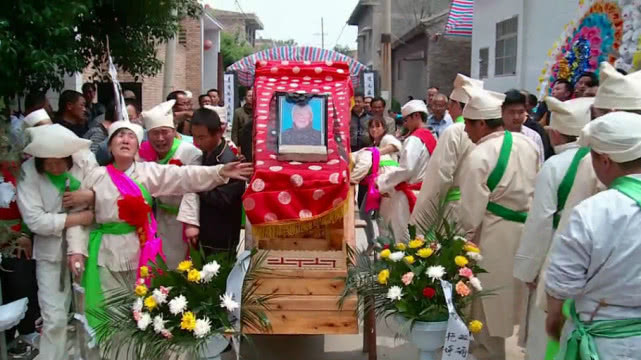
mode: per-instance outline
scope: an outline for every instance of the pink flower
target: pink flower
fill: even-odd
[[[143,278],[139,278],[136,282],[136,285],[141,285],[145,284],[145,280]]]
[[[166,338],[169,339],[171,339],[173,337],[172,333],[168,330],[167,329],[163,329],[161,332],[161,335]]]
[[[165,286],[160,286],[160,288],[159,288],[162,294],[167,295],[169,294],[170,288],[164,287]]]
[[[470,269],[466,267],[462,267],[459,271],[459,275],[465,277],[469,279],[470,278],[474,277],[473,271]]]
[[[141,316],[141,313],[138,311],[133,311],[133,315],[134,319],[136,322],[140,320]]]
[[[455,287],[456,291],[459,295],[463,297],[468,296],[471,292],[471,291],[467,285],[466,285],[461,281],[459,281],[456,285]]]
[[[404,274],[401,279],[404,285],[407,286],[411,284],[413,280],[414,274],[413,272],[409,272],[405,274]]]
[[[600,47],[602,43],[602,41],[601,37],[597,36],[590,38],[590,43],[592,47]]]

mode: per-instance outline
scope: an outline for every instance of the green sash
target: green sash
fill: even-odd
[[[172,158],[175,154],[182,141],[182,139],[174,138],[170,151],[166,154],[164,158],[157,160],[157,163],[166,165]],[[177,215],[180,209],[176,206],[161,203],[160,201],[156,201],[157,207],[162,210],[168,213],[173,215]]]
[[[492,193],[501,180],[507,167],[511,152],[513,141],[512,133],[506,130],[500,151],[498,160],[496,166],[490,174],[487,181],[487,186]],[[494,202],[489,202],[486,209],[490,212],[506,220],[515,222],[524,223],[527,217],[527,212],[520,212],[512,210]]]
[[[624,176],[616,179],[611,183],[610,188],[615,189],[627,196],[633,200],[641,207],[641,180],[633,177],[628,176]]]
[[[379,163],[379,167],[397,167],[399,166],[398,162],[390,159],[386,160],[381,160]]]
[[[614,339],[641,336],[641,318],[616,320],[599,320],[586,323],[582,322],[576,312],[575,303],[571,299],[570,312],[575,328],[570,335],[567,342],[567,347],[564,360],[599,360],[600,358],[593,338],[605,338]],[[641,191],[638,187],[635,191]]]
[[[458,187],[454,187],[450,188],[445,197],[444,201],[447,202],[460,201],[461,199],[461,195],[460,188]]]
[[[464,123],[465,121],[463,116],[462,115],[460,116],[455,119],[455,123]]]
[[[100,250],[102,238],[104,234],[117,235],[122,235],[136,231],[135,227],[124,222],[111,222],[109,223],[101,224],[94,230],[90,234],[87,262],[83,278],[83,286],[85,289],[85,311],[88,322],[92,329],[96,329],[101,322],[96,316],[99,308],[104,299],[101,286],[98,262],[98,257]]]
[[[553,228],[557,229],[561,217],[560,213],[564,208],[568,197],[575,180],[580,161],[590,152],[590,148],[586,147],[582,147],[575,154],[570,165],[559,186],[557,193],[557,210],[553,218]]]
[[[162,164],[167,164],[172,158],[175,154],[182,141],[181,139],[175,138],[174,137],[173,142],[171,148],[164,158],[157,160],[157,163]]]
[[[62,194],[66,191],[66,187],[67,179],[69,180],[69,191],[75,191],[79,189],[81,182],[68,172],[64,172],[63,174],[59,175],[55,175],[48,172],[44,172],[47,176],[56,189]]]

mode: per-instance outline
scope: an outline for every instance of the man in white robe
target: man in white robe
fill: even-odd
[[[613,112],[596,119],[583,128],[579,141],[581,146],[590,146],[594,169],[599,179],[610,189],[584,200],[571,212],[567,226],[555,235],[545,285],[548,296],[548,315],[546,321],[546,328],[550,336],[561,339],[561,348],[558,358],[568,358],[565,353],[573,359],[638,359],[641,352],[641,265],[641,243],[638,238],[641,233],[641,115],[625,112]],[[571,300],[570,317],[563,323],[562,307],[565,300]]]
[[[450,95],[449,114],[458,121],[446,129],[441,135],[428,163],[422,186],[418,196],[416,205],[409,220],[411,224],[417,225],[423,214],[429,213],[444,200],[448,205],[447,211],[458,223],[458,208],[460,201],[460,165],[464,159],[475,146],[464,131],[465,126],[462,114],[464,106],[469,100],[467,93],[463,90],[463,86],[470,86],[483,87],[483,82],[458,73],[454,83],[454,89]]]
[[[379,176],[376,182],[379,191],[383,194],[390,193],[394,190],[401,191],[407,196],[409,206],[403,209],[401,217],[404,221],[403,222],[407,224],[416,201],[416,195],[420,189],[421,183],[424,179],[428,162],[433,151],[436,145],[436,141],[431,132],[427,129],[423,128],[428,115],[427,108],[424,102],[420,100],[411,100],[402,107],[401,112],[405,121],[405,125],[409,131],[409,135],[405,139],[399,161],[399,167],[395,168],[393,172],[386,173]],[[404,237],[396,240],[405,242],[409,240],[409,232]]]
[[[484,257],[480,264],[490,273],[478,275],[485,289],[493,289],[494,295],[474,300],[471,307],[472,317],[486,323],[482,331],[476,335],[470,352],[478,359],[505,360],[505,338],[512,336],[519,317],[517,310],[524,285],[512,276],[514,256],[533,193],[539,155],[533,142],[519,133],[512,133],[504,129],[501,117],[501,108],[506,95],[466,86],[470,100],[464,109],[465,130],[476,147],[463,161],[461,172],[461,193],[460,220],[468,240],[478,244]]]
[[[188,241],[195,241],[199,233],[199,197],[192,192],[181,196],[161,196],[156,198],[156,217],[158,225],[158,233],[163,243],[163,251],[166,257],[166,262],[169,268],[175,268],[179,262],[185,259],[188,251]],[[155,153],[156,162],[160,164],[191,165],[201,165],[202,152],[191,143],[178,139],[174,125],[172,108],[176,100],[171,100],[160,104],[147,111],[143,111],[141,115],[148,133],[148,141]]]
[[[575,180],[579,163],[589,152],[588,148],[580,148],[576,141],[583,127],[590,121],[593,98],[578,98],[564,102],[548,96],[545,100],[551,113],[550,124],[547,129],[556,154],[546,161],[537,176],[534,196],[514,262],[514,277],[528,284],[529,292],[526,303],[528,311],[520,333],[527,345],[526,352],[526,359],[541,359],[545,358],[547,339],[545,328],[545,312],[535,305],[535,295],[539,275],[548,252],[569,192]]]

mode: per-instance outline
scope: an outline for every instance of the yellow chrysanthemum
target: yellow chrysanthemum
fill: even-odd
[[[180,328],[184,330],[191,331],[195,328],[196,323],[196,319],[194,314],[192,313],[194,312],[185,312],[182,317],[181,320]]]
[[[409,255],[404,257],[404,261],[408,264],[413,264],[415,262],[415,258],[413,256]]]
[[[138,284],[135,288],[135,293],[136,295],[141,297],[146,295],[148,290],[146,286],[143,284],[139,285]]]
[[[463,256],[456,256],[454,260],[457,266],[462,267],[466,266],[469,262],[468,259]]]
[[[422,248],[417,251],[417,255],[422,258],[427,258],[431,256],[432,255],[434,251],[430,248]]]
[[[201,275],[199,271],[195,269],[190,269],[192,270],[189,270],[187,278],[188,278],[188,281],[192,282],[196,282],[200,281],[201,277]]]
[[[414,249],[420,248],[424,246],[425,242],[424,240],[420,239],[416,238],[418,239],[411,240],[408,244],[409,248]]]
[[[472,320],[468,325],[468,329],[473,333],[478,333],[482,330],[483,326],[483,324],[482,322],[477,320]]]
[[[396,243],[395,246],[396,249],[402,251],[406,250],[406,244],[402,243]]]
[[[144,304],[146,308],[150,311],[154,309],[157,305],[157,303],[154,297],[153,296],[149,296],[144,300]]]
[[[380,254],[379,254],[382,259],[387,259],[391,255],[391,251],[389,249],[385,249],[381,251]]]
[[[140,277],[143,278],[147,278],[149,275],[149,268],[146,266],[141,266],[139,270],[140,270]]]
[[[378,282],[381,284],[386,285],[388,281],[390,275],[390,271],[387,269],[385,269],[378,273]]]
[[[465,245],[464,245],[463,249],[465,252],[469,252],[480,253],[480,249],[476,246],[468,244],[467,244]]]
[[[192,267],[193,266],[192,261],[186,260],[180,262],[177,268],[178,271],[184,272],[189,271]]]

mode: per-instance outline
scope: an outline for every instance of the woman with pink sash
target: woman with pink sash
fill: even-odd
[[[156,235],[156,223],[151,210],[151,196],[180,195],[185,193],[206,191],[225,183],[231,178],[246,180],[253,171],[251,164],[231,163],[215,167],[162,165],[152,162],[136,162],[135,158],[143,136],[143,129],[139,125],[123,121],[113,122],[109,130],[108,145],[114,160],[110,165],[97,168],[88,175],[83,183],[83,187],[93,190],[95,194],[95,217],[97,226],[91,233],[88,246],[87,257],[80,253],[70,255],[70,265],[76,276],[84,272],[83,283],[85,290],[85,308],[89,325],[94,329],[99,323],[98,319],[89,314],[103,302],[105,291],[123,287],[122,279],[133,278],[133,272],[162,254],[162,242]],[[70,236],[69,243],[86,244],[86,237]],[[136,284],[130,284],[132,290]]]

